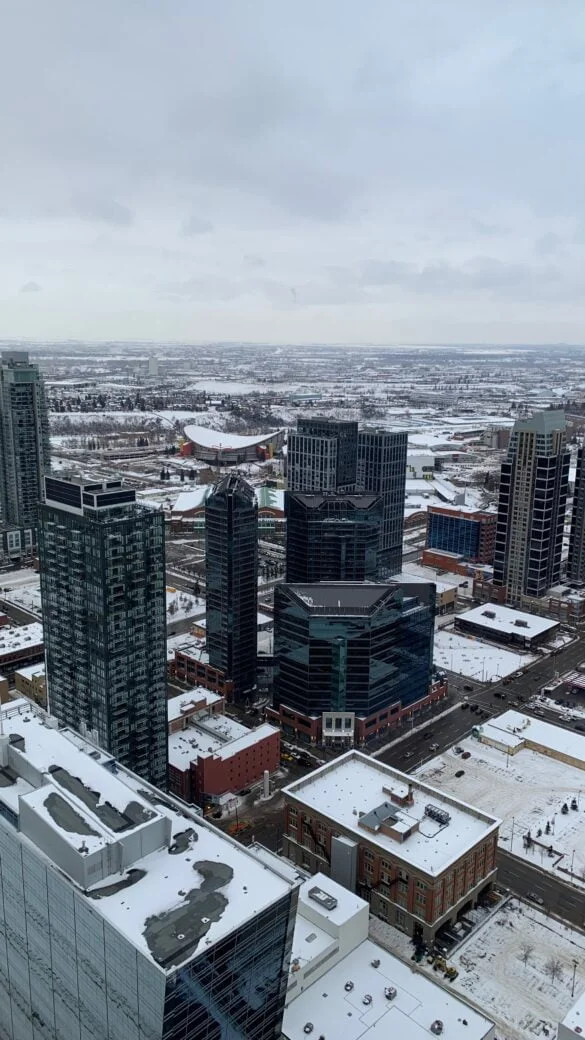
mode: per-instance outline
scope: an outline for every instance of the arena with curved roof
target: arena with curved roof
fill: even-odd
[[[243,436],[194,425],[189,425],[184,428],[185,437],[191,448],[187,453],[200,460],[216,465],[231,465],[265,460],[274,456],[281,448],[284,442],[285,430],[281,429],[251,436]]]

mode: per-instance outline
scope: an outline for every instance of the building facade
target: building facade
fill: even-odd
[[[21,701],[2,707],[4,735],[0,735],[0,1040],[74,1040],[224,1040],[274,1040],[281,1032],[298,889],[294,883],[190,811],[114,762],[106,753],[69,730],[58,731],[39,709]]]
[[[579,584],[585,581],[585,451],[582,445],[578,448],[572,512],[568,558],[567,565],[567,578],[571,581]]]
[[[51,713],[65,724],[94,733],[96,741],[129,768],[157,786],[167,787],[166,643],[166,593],[163,513],[135,504],[135,492],[122,487],[121,481],[87,484],[47,477],[39,529],[39,558],[45,640],[47,693]]]
[[[434,585],[428,584],[320,583],[312,585],[278,585],[275,589],[275,647],[276,669],[274,710],[297,713],[308,719],[335,716],[332,734],[353,743],[356,717],[372,720],[408,705],[427,697],[431,686],[435,601]]]
[[[357,464],[358,422],[338,420],[317,416],[312,418],[298,418],[296,430],[289,430],[287,444],[287,487],[290,492],[350,492],[355,489]]]
[[[253,489],[241,476],[230,474],[220,481],[206,502],[205,518],[206,588],[206,624],[209,665],[219,671],[232,682],[235,700],[242,700],[256,685],[257,627],[258,533],[257,504]]]
[[[566,447],[566,424],[564,414],[558,411],[535,413],[530,419],[516,421],[512,432],[507,457],[502,465],[494,558],[494,586],[504,590],[505,599],[511,603],[520,603],[523,596],[543,597],[549,587],[559,583],[569,472],[570,454]]]
[[[446,507],[430,506],[427,511],[427,530],[425,550],[453,553],[470,562],[491,565],[494,559],[495,539],[497,517],[495,513],[467,510],[459,508],[453,509]]]
[[[368,901],[370,912],[411,935],[431,943],[440,927],[475,905],[479,897],[495,880],[499,820],[357,751],[351,751],[284,789],[284,815],[283,854],[311,873],[321,871]]]
[[[25,532],[36,527],[39,506],[43,493],[43,477],[50,464],[50,449],[47,407],[43,382],[37,365],[30,363],[27,352],[3,352],[0,359],[0,508],[2,525],[9,529]]]
[[[378,571],[380,579],[401,571],[407,455],[407,433],[367,427],[358,433],[357,484],[360,490],[380,496],[382,500],[382,518],[378,556]]]
[[[378,495],[307,494],[287,492],[285,497],[286,519],[286,581],[293,583],[311,583],[323,581],[375,581],[378,569],[378,551],[382,513],[382,501]]]

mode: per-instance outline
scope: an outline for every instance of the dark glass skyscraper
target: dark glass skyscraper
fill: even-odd
[[[289,430],[287,445],[287,486],[289,491],[312,492],[349,492],[354,490],[356,479],[358,424],[353,421],[342,421],[324,417],[298,418],[296,430]]]
[[[567,568],[567,576],[571,582],[585,582],[585,451],[582,445],[578,450],[571,522],[570,538]]]
[[[312,583],[322,581],[374,581],[377,575],[379,538],[382,515],[382,501],[374,495],[308,494],[287,492],[285,497],[286,529],[286,582]]]
[[[327,712],[354,712],[363,717],[370,716],[394,703],[409,704],[427,696],[431,680],[435,605],[435,586],[431,584],[320,583],[309,585],[277,585],[275,589],[275,652],[278,670],[274,703],[279,709],[283,705],[308,717]]]
[[[402,431],[395,432],[382,429],[366,427],[358,433],[357,485],[360,490],[381,496],[382,502],[382,513],[378,557],[378,575],[382,578],[400,572],[402,565],[402,554],[407,448],[407,433]]]
[[[1,521],[3,525],[24,529],[34,528],[37,522],[38,506],[43,494],[43,475],[49,467],[50,454],[48,420],[43,382],[37,365],[30,363],[27,352],[3,352],[0,361],[0,501]]]
[[[235,699],[240,699],[256,685],[257,626],[258,525],[256,500],[253,488],[239,475],[230,474],[220,481],[206,501],[205,512],[206,590],[206,605],[207,647],[210,665],[221,671],[233,682]]]
[[[167,785],[166,627],[164,528],[163,513],[137,505],[134,491],[122,487],[121,480],[90,484],[46,477],[45,482],[45,503],[40,507],[39,554],[49,709],[62,723],[92,732],[96,741],[130,769],[161,788]]]
[[[569,473],[570,454],[566,447],[566,424],[564,414],[559,411],[535,413],[530,419],[516,421],[513,429],[506,460],[502,462],[494,560],[494,586],[504,588],[507,602],[519,603],[523,595],[534,597],[544,596],[548,588],[559,581]]]

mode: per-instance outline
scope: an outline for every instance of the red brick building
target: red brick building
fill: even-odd
[[[479,895],[495,881],[499,820],[359,752],[353,750],[285,788],[283,854],[312,873],[322,871],[369,901],[372,913],[409,934],[432,941],[438,929],[476,905]]]
[[[472,510],[462,507],[430,506],[427,512],[427,531],[425,551],[447,552],[456,554],[473,563],[491,565],[494,559],[497,514],[478,510]]]
[[[275,727],[265,724],[251,730],[221,713],[222,699],[207,701],[216,696],[212,693],[190,691],[183,697],[173,698],[169,703],[169,789],[189,804],[197,804],[202,807],[219,804],[225,797],[262,780],[265,770],[272,774],[280,767],[280,733]]]
[[[223,672],[209,665],[203,641],[201,647],[187,646],[175,650],[175,656],[169,670],[174,677],[181,681],[193,686],[201,686],[224,697],[229,703],[233,698],[233,682],[227,678]]]
[[[285,738],[317,745],[324,743],[342,747],[365,746],[369,740],[397,727],[402,721],[410,719],[424,709],[447,696],[448,686],[446,679],[432,682],[427,696],[415,702],[403,707],[399,701],[368,717],[360,717],[354,713],[332,712],[309,716],[294,710],[285,705],[281,705],[280,709],[266,708],[266,719],[280,726]],[[335,729],[335,718],[343,715],[341,733]],[[352,724],[346,726],[346,719]]]

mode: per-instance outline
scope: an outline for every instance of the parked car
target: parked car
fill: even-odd
[[[575,730],[581,732],[585,732],[585,726],[584,726],[580,724],[576,724],[574,727]]]
[[[472,684],[464,684],[463,688],[465,692],[466,691],[471,692],[475,689],[474,688]]]
[[[544,905],[544,900],[539,895],[532,891],[528,892],[526,898],[540,906]]]
[[[462,769],[460,769],[454,774],[456,778],[459,778],[463,776],[465,771]]]
[[[415,752],[409,751],[407,751],[404,756],[405,759],[409,759],[413,757],[414,753]]]
[[[462,754],[464,749],[463,748],[459,746],[455,746],[454,749],[453,748],[455,754]]]
[[[469,708],[469,704],[467,702],[463,702],[461,705],[461,709],[464,710]]]
[[[432,743],[430,746],[430,750],[432,751],[436,751],[439,750],[439,744],[437,743]]]
[[[430,739],[433,735],[433,733],[431,732],[426,732],[424,735],[424,739]]]
[[[465,760],[470,758],[471,757],[471,753],[468,751],[464,751],[461,757],[461,758]]]

